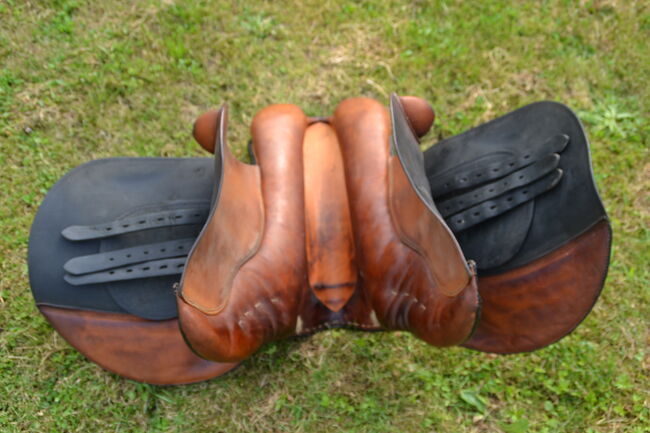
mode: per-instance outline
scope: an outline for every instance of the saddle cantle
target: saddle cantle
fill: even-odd
[[[533,104],[440,143],[421,153],[418,141],[433,123],[433,110],[420,98],[392,96],[389,111],[375,101],[359,97],[342,102],[331,118],[307,118],[295,105],[268,106],[255,117],[252,125],[254,164],[242,164],[231,155],[226,142],[227,109],[206,113],[195,122],[194,138],[216,158],[117,158],[86,163],[65,176],[49,191],[34,220],[29,245],[30,284],[39,309],[66,340],[99,365],[124,376],[151,383],[170,384],[204,380],[227,372],[266,342],[331,327],[408,330],[429,343],[441,346],[457,344],[484,351],[510,353],[540,348],[568,334],[585,317],[600,293],[608,266],[611,230],[593,182],[587,141],[577,117],[563,105],[546,102]],[[481,313],[477,314],[478,298],[473,268],[463,256],[477,262]],[[206,361],[191,353],[178,330],[180,325],[194,352],[219,362]],[[177,301],[172,288],[185,268]],[[163,347],[174,355],[159,357]]]

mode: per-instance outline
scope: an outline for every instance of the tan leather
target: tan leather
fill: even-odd
[[[196,249],[188,257],[186,272],[198,265],[203,278],[208,281],[221,281],[223,272],[233,275],[231,287],[217,312],[204,311],[192,304],[195,297],[202,292],[204,282],[184,277],[181,282],[179,312],[185,337],[197,353],[209,359],[238,360],[246,358],[264,343],[292,334],[296,324],[300,295],[296,288],[306,287],[306,260],[304,250],[305,242],[302,155],[302,143],[308,120],[299,108],[291,105],[274,105],[264,109],[254,117],[252,128],[253,148],[261,175],[264,216],[263,235],[259,246],[251,257],[237,269],[227,270],[207,264]],[[235,239],[248,237],[251,228],[248,224],[248,214],[236,214],[241,222],[231,227],[229,235]],[[222,259],[215,250],[204,252],[216,263]],[[216,208],[232,206],[230,201],[218,201]],[[212,218],[206,225],[206,230],[220,222]],[[203,241],[205,230],[197,241],[200,245]],[[223,291],[222,287],[215,287],[215,294]]]
[[[157,385],[169,385],[191,383],[206,380],[224,374],[236,367],[238,363],[215,363],[199,358],[188,348],[179,332],[177,320],[153,321],[142,319],[132,315],[68,309],[39,305],[39,309],[60,335],[79,351],[103,368],[112,372],[131,379]]]
[[[413,96],[400,96],[399,98],[413,130],[415,134],[419,137],[426,135],[432,126],[435,119],[435,114],[433,109],[425,99]]]
[[[193,129],[193,135],[196,141],[207,151],[214,154],[217,135],[217,130],[221,120],[220,117],[224,109],[223,107],[218,110],[211,110],[203,114],[195,121]]]
[[[252,247],[260,228],[252,205],[245,211],[220,211],[222,207],[241,206],[239,196],[248,204],[257,200],[252,174],[242,169],[224,154],[224,188],[213,213],[189,257],[178,298],[180,325],[188,343],[200,356],[217,361],[239,361],[251,355],[264,343],[291,335],[307,334],[326,327],[345,326],[367,329],[404,329],[437,346],[460,344],[468,338],[476,321],[478,297],[474,270],[468,266],[454,238],[440,217],[427,209],[415,193],[397,157],[390,155],[391,125],[386,107],[369,98],[352,98],[341,103],[332,118],[308,118],[293,105],[273,105],[256,114],[252,124],[253,146],[257,167],[261,176],[262,235],[258,246]],[[194,134],[204,147],[211,142],[226,143],[215,138],[225,133],[225,112],[202,116]],[[213,139],[206,119],[220,122]],[[241,182],[228,188],[227,182]],[[420,121],[417,131],[425,129]],[[226,252],[221,245],[230,245]]]
[[[481,277],[479,281],[482,299],[481,320],[474,335],[464,346],[478,350],[499,353],[512,353],[535,350],[555,342],[566,335],[579,324],[590,311],[602,288],[608,265],[611,239],[611,230],[607,221],[601,221],[579,237],[542,258],[520,268],[497,275]]]
[[[259,168],[239,162],[231,153],[222,134],[225,129],[226,115],[224,106],[213,119],[223,124],[217,129],[222,132],[217,137],[217,143],[222,152],[223,178],[216,180],[219,184],[219,194],[212,212],[198,240],[190,253],[190,258],[182,276],[182,284],[191,288],[184,292],[184,300],[206,314],[216,314],[224,308],[230,296],[234,280],[240,269],[255,253],[260,245],[264,227],[264,213]]]
[[[355,251],[351,220],[345,183],[342,157],[335,131],[331,126],[321,122],[314,124],[307,129],[303,145],[304,177],[305,199],[306,251],[308,266],[308,281],[313,294],[332,311],[337,312],[348,302],[353,293],[357,283],[357,271],[355,261]]]
[[[379,322],[386,328],[408,330],[433,345],[444,346],[459,344],[467,338],[475,322],[478,305],[476,282],[453,236],[440,217],[426,210],[409,183],[397,158],[389,154],[390,123],[386,108],[376,101],[368,98],[353,98],[342,102],[335,111],[333,122],[341,143],[356,244],[359,251],[358,265],[363,276],[363,289],[367,294]],[[400,218],[396,219],[397,212],[391,212],[391,207],[400,206],[409,201],[410,206],[399,210]],[[406,230],[408,226],[416,227],[418,233],[410,238]],[[431,254],[425,243],[432,243],[433,248],[439,248],[439,253]]]

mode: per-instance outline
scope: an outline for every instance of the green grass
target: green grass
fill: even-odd
[[[411,1],[286,1],[228,2],[149,0],[140,2],[38,1],[0,0],[0,318],[0,431],[125,431],[474,432],[646,432],[650,430],[650,199],[650,122],[650,6],[645,1]],[[53,331],[34,307],[27,280],[26,253],[30,223],[47,189],[66,171],[90,159],[112,156],[188,156],[201,154],[189,133],[196,115],[227,100],[231,106],[230,138],[242,158],[253,113],[270,103],[293,102],[312,115],[329,114],[341,99],[362,94],[386,101],[391,91],[422,96],[431,101],[439,114],[427,144],[539,99],[559,100],[578,110],[590,135],[595,173],[615,234],[611,268],[603,294],[590,316],[569,338],[532,354],[492,356],[460,348],[438,350],[404,333],[374,334],[340,331],[321,333],[311,338],[270,345],[230,375],[201,384],[179,387],[156,387],[135,383],[107,373],[83,358]]]

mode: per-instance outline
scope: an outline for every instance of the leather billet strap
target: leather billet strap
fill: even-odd
[[[495,198],[507,192],[531,183],[546,175],[558,167],[560,156],[555,153],[551,153],[530,165],[499,179],[445,200],[439,201],[437,205],[442,215],[446,218],[477,205],[487,200]]]
[[[63,266],[65,271],[64,280],[74,286],[78,286],[182,274],[186,257],[195,240],[193,237],[162,242],[150,243],[71,258]],[[64,228],[60,234],[68,241],[79,242],[106,239],[122,235],[135,235],[146,230],[159,229],[184,225],[197,225],[205,221],[209,210],[204,204],[191,207],[143,213],[139,215],[120,218],[109,222],[91,225],[75,225]]]
[[[158,228],[192,224],[200,224],[205,221],[207,214],[207,209],[203,207],[153,212],[135,216],[122,218],[111,222],[93,225],[77,225],[66,227],[61,233],[64,238],[71,241],[79,241],[95,239],[100,239],[143,230]]]
[[[80,275],[122,267],[128,266],[149,261],[179,257],[185,257],[189,251],[195,240],[194,238],[187,238],[170,241],[154,243],[89,255],[72,258],[64,264],[64,270],[70,274],[76,275]]]
[[[549,154],[560,153],[566,146],[569,140],[568,135],[558,134],[552,137],[544,144],[515,155],[504,152],[496,152],[489,158],[469,160],[463,165],[452,167],[441,173],[436,173],[429,176],[429,180],[433,197],[443,196],[467,188],[479,185],[491,180],[498,179],[510,174],[539,160]]]
[[[524,203],[534,200],[536,197],[553,188],[560,182],[562,175],[562,170],[553,170],[542,178],[526,184],[517,188],[510,190],[506,193],[489,200],[486,200],[480,203],[446,218],[447,223],[455,233],[459,233],[464,230],[468,229],[485,221],[496,217]]]
[[[156,277],[170,275],[177,275],[182,273],[186,261],[185,257],[168,259],[156,260],[139,263],[135,265],[124,266],[113,268],[109,270],[77,275],[67,274],[63,277],[70,285],[78,286],[136,279]]]

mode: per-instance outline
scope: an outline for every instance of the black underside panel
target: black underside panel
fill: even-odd
[[[65,176],[49,191],[37,213],[30,234],[28,259],[30,283],[37,304],[101,311],[133,314],[147,319],[162,320],[177,317],[173,285],[180,279],[180,274],[83,285],[71,285],[65,281],[64,264],[73,258],[178,239],[196,238],[204,222],[157,227],[94,239],[70,241],[60,233],[69,226],[90,226],[124,220],[133,221],[133,217],[183,209],[208,209],[213,186],[214,163],[212,158],[112,158],[93,161],[75,168]]]
[[[534,198],[456,234],[460,244],[467,258],[475,260],[483,274],[495,274],[525,265],[563,245],[607,217],[594,183],[588,142],[578,118],[567,106],[553,102],[539,102],[524,107],[456,136],[444,140],[425,151],[425,167],[436,201],[447,199],[444,188],[457,182],[470,182],[479,176],[494,173],[498,170],[507,170],[508,166],[525,167],[526,161],[533,162],[555,152],[560,155],[557,175],[547,190]],[[511,197],[501,197],[502,202]],[[517,193],[528,193],[525,189]]]

